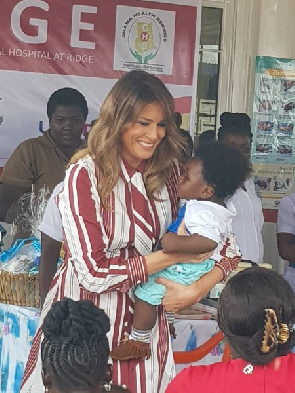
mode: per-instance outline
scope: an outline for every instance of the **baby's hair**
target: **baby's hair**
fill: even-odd
[[[295,321],[295,300],[294,293],[288,282],[277,273],[271,270],[265,269],[261,267],[251,267],[239,273],[231,278],[222,292],[219,300],[218,317],[218,323],[220,328],[228,340],[231,347],[235,350],[239,357],[253,364],[260,365],[269,364],[275,357],[285,355],[290,352],[295,343],[295,333],[293,330],[293,325]],[[286,324],[289,329],[289,339],[283,344],[278,343],[267,353],[263,353],[262,348],[262,344],[265,331],[265,313],[267,309],[272,309],[275,313],[277,317],[279,325]]]
[[[54,303],[44,320],[42,327],[44,338],[41,345],[41,356],[43,368],[48,372],[54,385],[61,391],[66,393],[78,390],[95,389],[104,382],[107,366],[109,354],[109,346],[106,334],[110,329],[110,322],[109,318],[102,309],[97,308],[91,301],[85,300],[75,301],[65,297],[62,301]]]
[[[205,144],[201,144],[196,150],[193,160],[200,159],[202,163],[202,169],[203,179],[214,188],[216,197],[220,199],[224,199],[232,196],[238,188],[242,186],[245,181],[248,177],[251,171],[251,165],[249,161],[236,147],[217,141],[213,141]]]
[[[88,113],[88,109],[87,102],[83,94],[77,90],[73,88],[66,87],[57,90],[51,95],[47,103],[47,115],[50,120],[58,105],[59,106],[71,106],[80,108],[84,118],[86,120]]]
[[[220,117],[220,123],[221,125],[219,129],[218,136],[218,140],[224,140],[227,135],[239,135],[247,137],[252,141],[253,135],[251,131],[251,120],[249,116],[245,113],[239,113],[223,112]]]

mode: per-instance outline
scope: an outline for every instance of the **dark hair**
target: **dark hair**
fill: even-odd
[[[241,358],[251,363],[258,365],[269,364],[276,356],[282,356],[290,352],[295,343],[295,333],[290,331],[290,336],[286,343],[276,345],[271,349],[269,353],[262,353],[261,349],[264,332],[265,316],[265,309],[269,308],[274,310],[278,320],[278,324],[284,323],[291,327],[295,321],[295,299],[293,291],[287,281],[274,271],[259,267],[251,267],[239,273],[231,278],[222,292],[219,300],[218,319],[219,327],[227,338],[231,346]]]
[[[95,389],[103,382],[106,372],[109,354],[109,346],[106,334],[110,329],[110,322],[109,318],[102,309],[97,308],[91,301],[85,300],[75,301],[65,297],[62,301],[54,303],[44,320],[42,327],[44,338],[41,344],[41,356],[43,367],[49,374],[54,385],[60,390],[65,393],[78,390]]]
[[[175,112],[174,116],[176,125],[180,128],[182,124],[182,117],[181,113],[177,112]]]
[[[238,188],[241,187],[251,172],[251,165],[246,157],[240,153],[240,151],[235,147],[218,141],[203,144],[196,149],[194,159],[200,159],[202,163],[202,174],[205,181],[214,188],[215,194],[219,199],[224,199],[233,195]]]
[[[247,137],[252,141],[253,135],[251,131],[251,120],[249,116],[245,113],[237,113],[223,112],[220,117],[220,123],[221,125],[219,129],[218,136],[218,140],[222,140],[228,135],[239,135]]]
[[[165,119],[165,136],[158,145],[153,154],[147,161],[144,176],[144,181],[147,194],[150,199],[157,199],[158,194],[171,174],[171,165],[180,155],[181,150],[185,149],[185,142],[178,131],[174,118],[174,102],[173,97],[162,81],[155,76],[140,70],[134,70],[124,74],[115,84],[107,96],[101,108],[99,116],[89,135],[86,149],[80,151],[72,157],[71,163],[75,163],[87,155],[94,157],[95,165],[100,174],[100,180],[97,187],[103,206],[108,206],[107,200],[119,178],[121,170],[121,152],[122,148],[121,137],[126,127],[137,122],[140,114],[145,107],[150,104],[161,105]]]
[[[204,143],[212,142],[216,140],[216,135],[215,130],[207,130],[202,133],[198,135],[198,146],[199,146]]]
[[[72,88],[65,87],[55,91],[50,97],[47,103],[47,115],[50,120],[52,116],[58,105],[59,106],[68,106],[79,107],[82,113],[85,121],[88,115],[88,109],[87,102],[83,94],[77,90]]]

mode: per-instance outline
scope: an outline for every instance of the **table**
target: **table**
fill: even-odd
[[[34,335],[36,331],[40,314],[38,308],[29,308],[0,303],[0,367],[1,371],[0,390],[1,393],[18,393],[26,363]],[[191,350],[204,343],[218,331],[217,322],[213,320],[196,320],[176,319],[175,326],[177,337],[173,342],[173,351],[180,351]],[[210,364],[216,362],[221,361],[224,347],[222,342],[208,355],[198,362],[193,364]],[[180,364],[175,366],[178,373],[181,370],[190,364]]]
[[[40,314],[38,308],[29,308],[0,303],[0,367],[1,371],[0,390],[1,393],[19,393],[20,386],[24,370],[31,346],[37,327]]]

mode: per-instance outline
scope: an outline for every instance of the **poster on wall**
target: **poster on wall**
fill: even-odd
[[[261,195],[264,209],[276,209],[282,197],[295,191],[294,176],[295,178],[295,60],[290,59],[256,56],[255,85],[252,124],[253,138],[251,156],[253,164],[254,176],[254,181],[257,193]]]
[[[6,32],[0,36],[0,167],[4,165],[7,159],[18,144],[26,139],[40,136],[48,127],[48,120],[46,114],[46,104],[51,94],[56,90],[63,87],[74,87],[85,95],[90,109],[84,132],[88,132],[91,121],[97,118],[101,105],[112,86],[124,73],[134,69],[140,69],[156,75],[164,81],[174,97],[177,111],[191,114],[191,124],[194,124],[194,103],[196,92],[196,74],[198,45],[200,0],[114,0],[110,1],[98,0],[70,0],[57,2],[53,0],[2,0],[1,5],[0,21],[1,29]]]

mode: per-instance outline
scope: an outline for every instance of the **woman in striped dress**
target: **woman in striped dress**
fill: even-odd
[[[173,98],[162,82],[157,78],[142,71],[132,71],[123,76],[113,87],[102,106],[99,118],[89,135],[87,148],[77,153],[72,159],[66,174],[63,187],[56,200],[61,216],[65,240],[65,260],[55,275],[41,313],[40,326],[53,302],[68,297],[75,300],[88,299],[107,313],[111,321],[111,330],[108,336],[110,347],[116,346],[130,332],[133,312],[133,288],[140,283],[147,281],[148,276],[177,262],[201,261],[208,257],[183,254],[166,254],[156,250],[159,241],[172,221],[176,218],[178,205],[176,186],[180,167],[175,159],[183,145],[174,122]],[[145,361],[113,362],[114,382],[128,387],[134,393],[152,393],[163,392],[174,375],[174,366],[165,313],[162,305],[158,310],[158,319],[152,333],[151,358]],[[40,353],[41,332],[39,328],[36,334],[26,367],[20,392],[38,393],[42,392]],[[184,303],[190,304],[222,279],[224,270],[232,270],[226,265],[231,262],[226,258],[198,283],[198,288],[193,285],[187,289]],[[62,365],[57,364],[58,373],[63,373]]]

